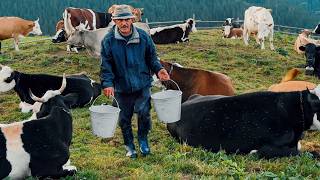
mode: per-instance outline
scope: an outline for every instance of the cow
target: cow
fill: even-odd
[[[80,30],[77,30],[71,34],[67,41],[67,45],[81,46],[87,49],[90,55],[97,57],[100,57],[101,45],[101,43],[104,37],[107,33],[111,31],[113,26],[108,26],[108,27],[90,31],[84,29]],[[149,24],[138,22],[135,23],[133,23],[134,26],[144,30],[145,31],[149,34],[150,29],[148,25]]]
[[[150,33],[154,43],[157,44],[165,44],[174,43],[185,42],[189,41],[189,38],[188,37],[190,32],[196,32],[197,30],[195,26],[195,20],[194,20],[190,18],[185,21],[185,23],[181,24],[171,25],[173,26],[159,27],[150,29]]]
[[[243,35],[243,29],[239,28],[233,28],[232,26],[228,25],[226,26],[224,26],[224,38],[241,38]]]
[[[239,23],[234,21],[234,18],[227,18],[223,24],[223,26],[232,26],[234,28],[240,28],[240,24]]]
[[[64,28],[64,22],[63,20],[59,20],[56,25],[56,33],[52,38],[52,42],[55,43],[59,43],[67,41],[67,36],[66,32]]]
[[[76,167],[69,164],[69,148],[72,138],[72,118],[71,113],[62,96],[60,95],[66,85],[66,81],[63,77],[63,82],[59,90],[50,90],[45,93],[46,97],[38,98],[36,99],[47,100],[41,102],[43,103],[37,119],[20,121],[9,124],[0,124],[0,165],[1,163],[0,179],[6,178],[13,179],[23,179],[30,175],[41,179],[46,178],[58,178],[75,175],[76,171]]]
[[[43,96],[46,91],[58,88],[62,78],[61,76],[57,76],[45,74],[28,74],[21,72],[15,71],[8,66],[0,65],[2,68],[0,72],[0,93],[9,91],[13,89],[17,93],[21,100],[20,107],[22,107],[27,104],[33,104],[36,102],[29,96],[29,89],[31,89],[34,94],[39,97]],[[100,95],[101,91],[101,85],[95,82],[88,77],[84,74],[79,74],[75,75],[71,75],[67,77],[67,81],[68,85],[62,95],[67,97],[69,101],[72,101],[73,106],[70,108],[82,107],[89,103],[98,96]]]
[[[205,71],[205,70],[189,68],[181,67],[175,65],[169,62],[164,61],[160,60],[161,63],[166,70],[169,74],[171,79],[177,83],[179,87],[182,92],[182,102],[185,102],[190,96],[194,94],[207,95],[222,95],[231,96],[235,94],[235,90],[234,89],[230,78],[224,74],[217,72]],[[173,83],[169,81],[165,82],[161,82],[169,89],[173,89],[177,90],[177,86]]]
[[[298,91],[292,92],[260,92],[248,93],[235,96],[202,96],[190,97],[190,99],[182,104],[181,109],[181,119],[176,122],[167,124],[167,128],[169,132],[174,138],[191,146],[196,147],[201,147],[213,152],[224,150],[227,154],[232,153],[247,154],[252,152],[256,152],[260,158],[271,158],[295,155],[299,155],[299,141],[303,137],[303,132],[312,128],[314,124],[320,124],[315,114],[320,112],[320,102],[319,98],[320,92],[320,86],[313,90]],[[318,153],[312,152],[317,157],[319,157]]]
[[[111,17],[112,15],[109,13],[98,12],[94,11],[91,9],[86,9],[69,7],[64,10],[63,17],[64,25],[64,29],[60,31],[56,31],[56,33],[53,39],[52,40],[53,43],[56,43],[63,42],[64,38],[66,41],[70,35],[81,26],[83,26],[88,30],[93,30],[107,27],[112,20]],[[69,51],[74,50],[75,52],[79,52],[75,48],[71,49],[70,46],[67,46],[67,51]]]
[[[280,83],[271,85],[268,89],[268,91],[279,92],[283,92],[300,91],[307,90],[307,89],[311,90],[315,88],[316,88],[316,84],[310,82],[304,81],[293,81],[294,78],[300,73],[302,73],[296,68],[292,68],[294,69],[289,70],[283,78]]]
[[[320,42],[311,38],[310,39],[311,31],[307,29],[303,29],[305,30],[302,30],[300,34],[298,36],[295,42],[294,46],[294,50],[299,54],[303,54],[304,52],[299,49],[300,46],[303,46],[309,43],[320,44]]]
[[[134,22],[142,22],[143,9],[145,8],[135,8],[129,5],[128,5],[130,9],[132,12],[132,13],[135,17]],[[113,14],[113,13],[115,9],[118,5],[116,4],[114,4],[108,8],[107,12],[111,14]]]
[[[318,77],[319,79],[320,75],[320,47],[313,43],[309,43],[304,46],[300,46],[299,49],[300,50],[304,52],[305,52],[306,62],[306,67],[305,74],[308,75],[314,75]]]
[[[245,11],[244,18],[244,23],[243,38],[245,45],[248,45],[249,37],[249,35],[253,33],[257,33],[256,39],[257,43],[261,45],[261,49],[265,49],[264,41],[269,35],[270,49],[274,51],[273,39],[274,27],[274,23],[273,18],[271,14],[271,9],[267,9],[262,7],[251,6]]]
[[[19,43],[19,39],[28,35],[28,34],[41,35],[42,35],[42,32],[39,23],[39,17],[37,20],[33,21],[27,20],[17,17],[0,17],[0,25],[1,23],[0,32],[0,54],[1,52],[1,41],[7,39],[13,38],[14,46],[16,51],[19,51],[19,46],[18,48]]]

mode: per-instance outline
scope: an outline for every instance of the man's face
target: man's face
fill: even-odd
[[[129,19],[115,19],[114,21],[117,26],[118,27],[120,32],[124,35],[130,35],[131,33],[131,26],[133,22],[133,19],[131,18]]]

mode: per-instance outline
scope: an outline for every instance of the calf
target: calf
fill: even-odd
[[[271,14],[271,10],[261,7],[260,7],[253,6],[248,8],[245,12],[244,19],[244,24],[243,37],[245,45],[248,45],[249,37],[250,34],[254,34],[257,33],[256,39],[257,43],[261,45],[261,49],[265,49],[264,42],[265,38],[269,36],[270,46],[270,50],[274,50],[273,42],[274,24],[273,18]]]
[[[300,50],[305,52],[306,62],[306,72],[305,70],[306,75],[314,75],[318,77],[319,79],[320,75],[320,47],[312,43],[309,43],[304,46],[300,46],[299,49]]]
[[[182,102],[186,101],[190,96],[194,94],[207,95],[223,95],[230,96],[234,95],[234,89],[230,78],[224,74],[216,72],[212,72],[198,69],[186,68],[177,66],[167,62],[161,60],[160,62],[170,75],[170,78],[176,82],[183,93],[182,94]],[[167,82],[163,82],[165,86],[169,89],[177,89],[176,85],[169,81]]]
[[[226,26],[224,26],[224,38],[239,38],[239,37],[241,38],[243,34],[243,30],[240,28],[233,28],[232,26],[228,25]]]
[[[155,44],[166,44],[173,43],[184,42],[189,41],[188,37],[190,32],[194,32],[197,31],[195,27],[195,20],[191,19],[186,20],[184,24],[178,24],[170,26],[154,28],[150,29],[150,33],[153,40]]]
[[[247,154],[253,151],[258,153],[259,157],[271,158],[295,155],[299,155],[298,142],[302,138],[303,132],[311,128],[313,124],[320,124],[315,115],[320,112],[319,87],[313,91],[289,92],[283,92],[279,93],[271,92],[261,92],[249,93],[236,96],[224,97],[206,97],[194,98],[182,104],[181,111],[181,120],[174,123],[167,124],[167,128],[173,137],[192,146],[198,147],[202,147],[213,152],[217,152],[222,149],[229,153],[234,153]]]
[[[0,165],[1,163],[0,179],[6,178],[15,179],[23,179],[30,175],[41,178],[58,178],[73,175],[76,171],[76,167],[68,165],[69,155],[69,148],[72,138],[72,117],[67,105],[65,103],[63,97],[59,95],[65,86],[65,77],[64,82],[60,89],[58,90],[46,93],[47,96],[39,99],[46,99],[46,102],[43,102],[42,109],[47,109],[38,113],[39,117],[35,120],[28,120],[7,124],[0,124]]]
[[[55,36],[52,37],[52,42],[55,43],[59,43],[67,41],[67,36],[64,26],[64,22],[65,21],[61,20],[57,22],[56,27],[56,32]]]
[[[47,90],[57,89],[63,77],[44,74],[28,74],[16,71],[13,71],[10,67],[6,66],[0,65],[2,68],[0,72],[0,92],[6,92],[14,89],[21,99],[22,103],[34,104],[35,101],[30,97],[29,92],[29,88],[37,96],[43,96]],[[73,101],[73,107],[80,107],[84,106],[100,95],[101,91],[101,86],[83,74],[79,75],[72,75],[67,77],[67,81],[68,85],[62,95],[69,97],[69,101]],[[68,95],[72,93],[72,96]]]
[[[19,42],[19,38],[26,36],[29,34],[41,35],[42,33],[39,23],[39,18],[35,21],[31,21],[27,20],[17,17],[0,17],[0,25],[1,23],[0,30],[0,54],[1,52],[1,40],[10,39],[8,38],[13,38],[14,42],[14,46],[16,51],[19,51],[19,46],[18,48]]]

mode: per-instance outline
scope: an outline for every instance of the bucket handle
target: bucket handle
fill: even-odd
[[[111,95],[110,95],[116,102],[118,110],[119,108],[120,110],[119,104],[115,97]],[[102,94],[97,97],[95,99],[92,104],[93,106],[95,103],[95,101],[100,97],[105,95]]]
[[[178,85],[174,80],[170,79],[169,80],[171,81],[176,85],[179,91],[181,91],[179,86]],[[166,88],[165,85],[164,87]]]

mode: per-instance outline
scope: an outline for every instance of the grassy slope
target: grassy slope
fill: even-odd
[[[72,110],[74,129],[73,145],[70,147],[72,164],[78,166],[77,178],[97,179],[116,178],[146,178],[151,179],[166,178],[178,179],[224,177],[242,178],[247,177],[254,178],[293,177],[303,177],[314,178],[320,176],[320,163],[312,159],[307,152],[300,157],[283,158],[270,160],[261,160],[253,156],[227,155],[223,152],[215,153],[208,152],[200,148],[192,148],[188,146],[179,144],[169,135],[164,124],[158,122],[153,111],[153,128],[150,134],[151,149],[153,154],[145,158],[140,157],[134,161],[124,156],[125,151],[122,145],[122,136],[118,127],[114,138],[107,140],[95,137],[91,132],[90,117],[88,107]],[[164,60],[180,63],[184,66],[204,69],[222,72],[231,77],[238,94],[255,91],[266,90],[271,84],[279,82],[288,69],[303,65],[305,61],[303,55],[297,55],[292,49],[295,37],[291,36],[276,34],[275,43],[277,51],[261,50],[252,41],[248,47],[244,47],[242,40],[222,39],[219,30],[204,30],[191,35],[189,43],[157,46],[159,55]],[[60,75],[64,72],[71,73],[86,71],[93,79],[98,80],[100,60],[89,57],[84,51],[77,54],[66,52],[63,44],[55,45],[48,41],[20,45],[21,52],[16,52],[11,48],[3,48],[4,55],[0,55],[0,63],[10,66],[16,70],[31,73],[44,73]],[[30,114],[21,114],[18,108],[19,98],[12,90],[10,93],[0,94],[0,122],[5,123],[27,118]],[[319,149],[320,134],[316,132],[307,133],[302,149]],[[317,79],[302,75],[297,78],[317,83]],[[11,40],[2,42],[4,46],[11,45]],[[137,129],[135,117],[133,124],[135,134]],[[28,38],[24,41],[33,40],[37,38]]]

